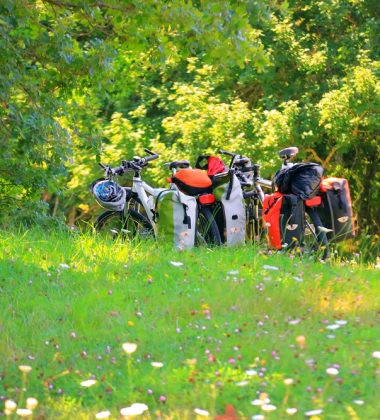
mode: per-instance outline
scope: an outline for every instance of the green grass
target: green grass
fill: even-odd
[[[378,419],[380,392],[380,361],[371,355],[380,349],[380,295],[379,270],[374,267],[338,261],[326,264],[287,255],[268,255],[262,250],[249,246],[239,248],[199,249],[180,253],[152,242],[130,244],[101,242],[94,236],[68,232],[58,233],[34,230],[24,233],[0,232],[0,365],[0,395],[2,399],[12,399],[24,408],[26,396],[39,399],[36,418],[93,419],[98,411],[110,410],[113,418],[120,418],[119,409],[138,402],[148,404],[150,418],[195,419],[194,408],[206,409],[211,416],[224,413],[226,404],[231,404],[242,418],[264,413],[266,419],[287,419],[286,408],[295,407],[299,411],[291,418],[302,419],[306,411],[322,409],[321,419]],[[276,411],[266,412],[250,402],[267,394]],[[137,343],[137,350],[129,358],[122,348],[124,342]],[[98,382],[90,388],[84,388],[79,383],[93,377]],[[18,365],[31,365],[32,371],[23,378]],[[338,370],[338,376],[329,376],[325,371],[334,365]],[[340,321],[348,322],[334,330],[329,328]],[[164,363],[162,368],[152,367],[151,361]],[[285,378],[294,379],[293,385],[284,385]],[[170,261],[183,262],[183,266],[173,266]],[[0,412],[5,405],[0,401]]]

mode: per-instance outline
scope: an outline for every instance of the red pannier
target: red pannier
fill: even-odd
[[[322,197],[322,205],[318,209],[320,217],[324,227],[332,230],[326,234],[329,240],[340,241],[355,237],[355,232],[352,207],[349,185],[347,179],[330,177],[323,180],[321,184],[320,190]]]
[[[300,198],[292,194],[284,194],[276,192],[265,196],[263,204],[263,212],[262,214],[264,226],[267,231],[269,245],[274,248],[279,250],[283,248],[296,245],[302,242],[304,231],[304,203]]]
[[[205,171],[198,169],[186,168],[178,171],[172,176],[171,181],[176,184],[180,191],[188,195],[194,196],[203,193],[212,193],[212,182],[210,178]]]

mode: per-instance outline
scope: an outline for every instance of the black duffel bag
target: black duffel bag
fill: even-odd
[[[285,167],[278,171],[274,177],[273,181],[278,191],[284,194],[294,194],[298,196],[303,200],[307,200],[313,198],[318,193],[324,171],[321,165],[314,163],[298,163],[288,167]]]

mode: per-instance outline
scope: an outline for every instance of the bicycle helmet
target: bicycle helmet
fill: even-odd
[[[94,182],[91,189],[94,195],[96,200],[101,206],[111,210],[122,211],[124,208],[126,200],[126,193],[125,189],[112,180],[101,179]]]

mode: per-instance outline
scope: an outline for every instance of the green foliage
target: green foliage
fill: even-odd
[[[39,201],[49,201],[49,213],[55,216],[65,214],[70,224],[91,215],[95,207],[88,191],[88,184],[100,175],[97,161],[115,164],[150,147],[163,156],[147,171],[147,180],[163,185],[166,174],[162,166],[165,161],[180,158],[194,160],[199,153],[214,153],[221,147],[249,154],[253,160],[262,165],[264,176],[272,176],[279,164],[276,155],[278,149],[292,144],[301,147],[300,158],[322,162],[329,173],[348,177],[352,185],[355,207],[361,226],[377,230],[380,226],[377,209],[379,201],[378,152],[380,6],[373,0],[337,0],[332,2],[295,0],[284,2],[185,1],[159,2],[149,0],[130,2],[85,0],[77,3],[66,0],[4,0],[0,7],[0,201],[2,222],[13,219],[16,207],[22,208],[27,219],[36,218],[27,208],[41,208]]]

